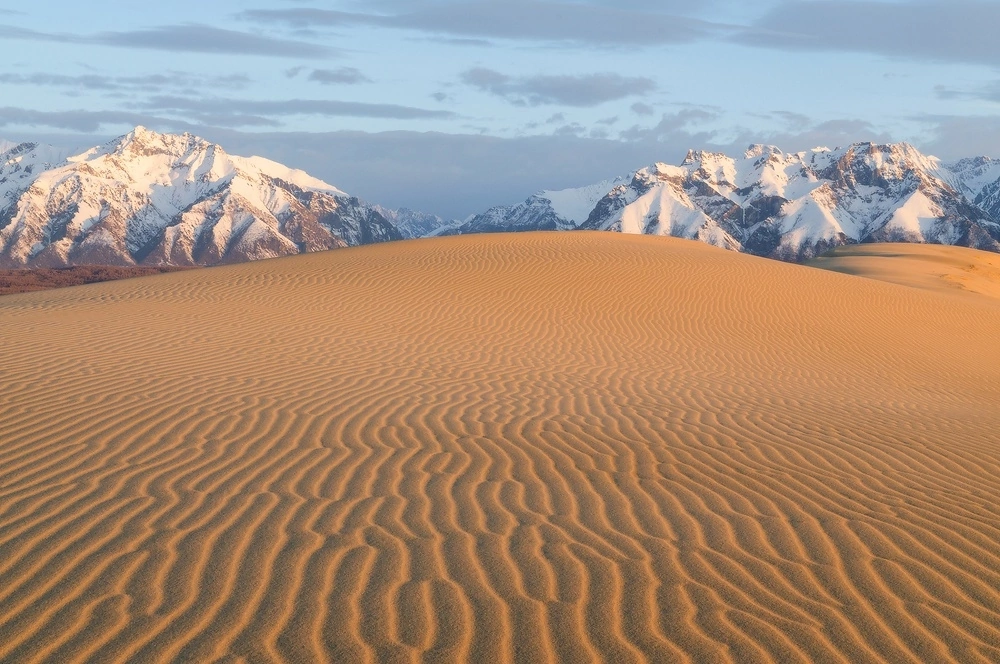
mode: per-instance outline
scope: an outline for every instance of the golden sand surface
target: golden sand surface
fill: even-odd
[[[596,233],[459,236],[410,241],[0,298],[0,662],[999,662],[1000,647],[1000,306],[743,255],[677,239]]]
[[[810,266],[889,282],[967,299],[991,299],[1000,304],[1000,254],[960,247],[920,244],[897,244],[881,243],[843,246],[809,262]]]

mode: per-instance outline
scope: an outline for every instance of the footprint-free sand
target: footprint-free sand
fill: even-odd
[[[681,240],[592,233],[463,236],[411,241],[0,298],[0,662],[591,662],[1000,662],[1000,309],[995,300],[966,298],[751,257]]]
[[[992,299],[1000,306],[1000,254],[960,247],[924,244],[896,244],[880,243],[842,246],[809,262],[811,266],[918,288],[968,300]]]

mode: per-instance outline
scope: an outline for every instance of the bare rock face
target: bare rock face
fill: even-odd
[[[0,267],[56,267],[87,264],[189,266],[239,262],[403,238],[401,233],[378,209],[304,173],[258,157],[229,156],[221,147],[191,135],[160,134],[138,126],[134,131],[103,146],[66,158],[53,150],[26,143],[0,154]]]
[[[788,155],[774,146],[753,145],[740,157],[692,150],[678,167],[657,162],[626,177],[578,189],[540,192],[519,205],[496,207],[455,228],[454,233],[535,230],[583,229],[672,236],[695,239],[724,248],[789,261],[803,261],[842,244],[883,241],[953,244],[1000,252],[1000,162],[986,158],[969,159],[946,165],[906,144],[860,143],[834,150],[823,148]]]

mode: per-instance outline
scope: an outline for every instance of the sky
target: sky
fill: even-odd
[[[350,193],[380,204],[462,218],[497,204],[516,203],[538,190],[579,186],[630,172],[655,161],[677,163],[690,148],[739,154],[751,143],[769,143],[789,152],[861,141],[906,141],[943,159],[1000,154],[1000,54],[993,39],[1000,20],[1000,0],[762,0],[752,3],[723,0],[333,0],[175,0],[168,2],[34,0],[0,12],[0,139],[40,141],[80,149],[105,142],[139,124],[161,131],[188,131],[217,142],[233,154],[264,156],[305,170]]]

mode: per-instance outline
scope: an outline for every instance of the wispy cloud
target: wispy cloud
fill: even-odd
[[[593,45],[642,45],[691,42],[731,29],[727,26],[684,16],[618,5],[610,6],[592,3],[577,3],[546,0],[513,0],[482,2],[465,0],[461,2],[433,2],[389,3],[386,13],[351,12],[303,7],[244,11],[241,18],[269,24],[278,22],[301,29],[366,25],[424,32],[460,38],[578,42]]]
[[[372,80],[357,69],[352,67],[343,67],[336,69],[315,69],[308,75],[308,80],[327,85],[350,85],[373,82]]]
[[[487,68],[472,68],[461,75],[462,82],[479,90],[493,94],[519,106],[536,106],[553,104],[580,107],[595,106],[605,102],[643,94],[652,90],[657,86],[653,80],[645,77],[628,77],[613,73],[600,73],[581,75],[544,75],[521,77],[512,77]]]
[[[123,48],[183,52],[261,56],[305,58],[325,58],[336,54],[335,49],[306,42],[281,39],[194,23],[125,31],[111,31],[88,35],[43,32],[9,25],[0,25],[0,39],[111,46]]]
[[[645,103],[641,102],[637,102],[632,104],[630,108],[636,114],[642,116],[646,116],[653,115],[655,111],[653,107]]]
[[[672,113],[664,113],[655,125],[648,127],[636,125],[620,132],[620,139],[631,142],[658,143],[676,143],[683,144],[704,143],[712,139],[715,135],[715,131],[698,130],[694,128],[716,119],[720,115],[713,110],[698,108],[685,108]]]
[[[225,126],[244,126],[243,118],[257,122],[259,118],[271,118],[302,115],[334,117],[355,117],[416,120],[423,119],[446,119],[454,116],[452,112],[389,104],[331,100],[295,99],[277,101],[224,98],[210,98],[161,95],[152,97],[138,105],[140,109],[154,112],[186,115],[199,119],[215,118],[213,123]]]
[[[191,124],[179,120],[142,113],[119,111],[94,111],[80,110],[58,111],[43,111],[14,107],[0,107],[0,127],[19,125],[35,127],[46,127],[54,129],[87,133],[94,133],[106,127],[118,125],[153,125],[172,130],[184,130],[192,128]]]
[[[1000,23],[1000,3],[969,0],[915,0],[904,3],[869,0],[816,0],[808,2],[785,0],[770,9],[751,27],[736,34],[731,38],[743,45],[788,50],[857,52],[920,60],[975,63],[993,66],[1000,65],[1000,52],[995,45],[996,28]]]
[[[979,116],[923,115],[912,119],[924,124],[931,137],[922,147],[929,153],[945,159],[955,159],[964,157],[985,155],[1000,157],[1000,117],[993,115]]]
[[[11,85],[26,85],[100,91],[131,91],[152,92],[168,88],[183,89],[210,88],[242,89],[249,85],[250,79],[246,75],[205,76],[183,72],[168,71],[163,73],[138,76],[111,76],[96,74],[70,75],[47,73],[18,74],[6,73],[0,74],[0,83]]]
[[[996,81],[986,85],[965,89],[941,85],[936,86],[934,90],[936,96],[940,99],[946,100],[969,99],[996,102],[1000,102],[1000,81]]]

